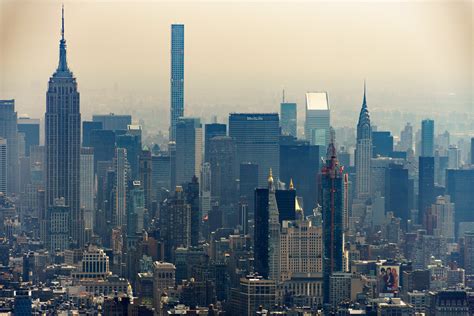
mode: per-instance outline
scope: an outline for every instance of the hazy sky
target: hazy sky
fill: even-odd
[[[68,62],[78,81],[83,117],[88,118],[92,112],[116,112],[153,113],[159,122],[167,122],[169,105],[170,23],[185,23],[185,114],[222,115],[230,111],[277,111],[282,89],[286,90],[287,100],[298,102],[300,115],[303,111],[305,91],[328,91],[332,108],[358,110],[361,102],[363,79],[367,77],[369,106],[373,109],[421,110],[434,113],[446,110],[473,111],[473,3],[468,1],[385,1],[279,2],[263,1],[245,2],[215,1],[211,2],[155,1],[65,1]],[[60,31],[61,1],[37,1],[0,0],[0,98],[16,98],[18,111],[36,117],[44,115],[47,81],[57,66]]]

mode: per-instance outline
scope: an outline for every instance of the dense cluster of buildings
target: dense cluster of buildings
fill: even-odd
[[[409,122],[396,138],[388,131],[378,131],[371,121],[365,88],[358,122],[351,134],[332,127],[330,103],[327,92],[307,92],[305,122],[300,131],[297,119],[297,104],[283,100],[280,113],[230,113],[227,123],[203,123],[200,118],[184,116],[184,25],[171,25],[171,101],[169,143],[155,143],[144,137],[147,132],[128,115],[94,115],[90,121],[81,119],[78,84],[67,63],[63,12],[59,65],[49,81],[44,122],[44,143],[40,142],[40,120],[17,116],[14,100],[0,100],[0,314],[28,315],[235,315],[474,315],[474,138],[470,138],[470,150],[463,138],[455,146],[448,132],[436,135],[434,120],[423,120],[417,133]]]

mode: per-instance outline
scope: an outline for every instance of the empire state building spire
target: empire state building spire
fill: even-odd
[[[60,51],[59,63],[58,67],[57,72],[70,72],[68,68],[67,62],[66,51],[66,42],[64,34],[65,27],[64,26],[64,4],[62,7],[62,26],[61,30]]]

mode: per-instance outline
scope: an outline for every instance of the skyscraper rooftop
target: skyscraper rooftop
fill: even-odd
[[[325,92],[309,92],[307,93],[306,94],[306,105],[308,110],[330,110],[327,93]]]

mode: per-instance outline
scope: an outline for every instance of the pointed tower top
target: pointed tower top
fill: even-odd
[[[273,183],[272,168],[270,168],[269,171],[268,181],[269,183]]]
[[[59,62],[58,67],[56,72],[56,76],[68,76],[68,77],[72,75],[69,69],[67,64],[66,49],[66,42],[64,33],[65,33],[64,9],[64,5],[62,5],[62,11],[61,30],[60,51]]]
[[[289,190],[294,190],[294,187],[293,180],[294,179],[290,178]]]
[[[65,28],[64,25],[64,4],[62,4],[62,24],[61,33],[61,37],[63,41],[65,40],[64,35]]]
[[[364,87],[363,102],[362,107],[365,108],[367,108],[366,95],[366,81],[364,78]]]

